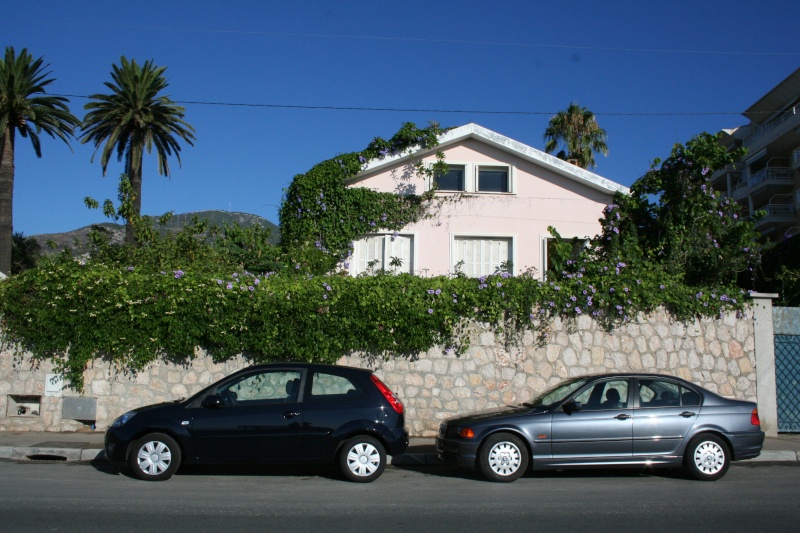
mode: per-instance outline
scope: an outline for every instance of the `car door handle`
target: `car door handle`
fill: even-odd
[[[685,418],[689,418],[695,416],[696,413],[687,411],[684,411],[679,415]]]
[[[624,413],[618,415],[617,416],[613,418],[615,418],[619,420],[626,420],[633,417],[632,416]]]
[[[288,411],[283,414],[283,418],[288,419],[290,419],[300,415],[300,413],[298,412]]]

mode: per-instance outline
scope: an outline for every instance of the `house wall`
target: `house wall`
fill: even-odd
[[[474,410],[524,402],[566,377],[614,371],[640,371],[676,375],[726,396],[755,401],[757,397],[756,362],[753,315],[749,313],[739,316],[732,312],[720,318],[696,320],[687,324],[676,322],[663,309],[609,332],[585,315],[572,324],[555,319],[551,324],[547,344],[538,345],[533,334],[526,331],[518,344],[510,348],[490,329],[476,326],[471,335],[471,347],[460,358],[434,348],[412,360],[402,358],[378,359],[359,354],[343,357],[338,364],[371,368],[399,395],[407,410],[406,426],[413,436],[431,436],[437,432],[439,423],[446,418]],[[96,400],[96,427],[103,430],[119,415],[132,408],[188,396],[248,364],[240,358],[219,365],[198,351],[197,357],[185,367],[159,361],[135,376],[119,373],[104,362],[95,362],[85,372],[85,397]],[[19,430],[69,431],[85,427],[84,423],[64,418],[65,398],[78,396],[68,389],[47,396],[48,375],[53,369],[47,362],[33,368],[28,356],[17,358],[6,348],[0,353],[0,431]],[[40,402],[37,415],[18,416],[10,409],[13,396],[35,396]]]
[[[452,244],[454,236],[501,236],[514,238],[513,273],[517,274],[533,267],[541,275],[544,265],[543,240],[549,237],[547,226],[554,226],[563,237],[593,237],[601,231],[599,221],[604,207],[612,202],[613,195],[600,192],[494,147],[473,139],[467,139],[443,149],[446,161],[451,164],[509,165],[512,169],[512,181],[513,193],[472,193],[456,202],[445,204],[435,218],[409,225],[402,232],[415,235],[415,273],[429,276],[450,274],[452,267]],[[352,182],[351,186],[366,187],[383,192],[422,194],[429,186],[423,177],[415,176],[402,162]],[[433,156],[424,159],[426,163],[433,163]],[[452,193],[437,193],[437,195],[452,195]]]

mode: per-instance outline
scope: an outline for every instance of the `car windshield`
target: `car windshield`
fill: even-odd
[[[529,402],[522,404],[529,407],[546,409],[553,405],[562,401],[566,398],[573,392],[582,386],[587,382],[587,378],[575,378],[559,384],[555,387],[544,392]]]

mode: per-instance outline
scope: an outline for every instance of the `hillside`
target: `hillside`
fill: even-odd
[[[271,229],[270,243],[277,244],[280,238],[278,226],[257,215],[245,213],[210,210],[188,213],[177,214],[162,228],[166,231],[178,231],[191,221],[194,216],[208,220],[210,224],[222,227],[226,224],[231,225],[237,223],[243,227],[258,225]],[[58,252],[67,248],[75,248],[75,243],[85,244],[92,226],[87,226],[78,229],[61,233],[31,235],[40,244],[42,253],[46,254]],[[112,242],[121,243],[124,239],[124,225],[109,223],[96,224],[112,232]],[[55,247],[48,246],[48,242],[55,243]]]

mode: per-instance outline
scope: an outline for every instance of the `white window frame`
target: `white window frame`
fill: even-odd
[[[475,164],[473,171],[473,189],[476,193],[485,194],[495,194],[506,195],[515,193],[514,174],[512,165],[504,164],[482,163],[480,164]],[[507,171],[508,187],[508,192],[488,191],[483,191],[479,190],[479,177],[481,169],[504,169]]]
[[[515,167],[509,164],[503,163],[471,163],[459,161],[447,161],[447,165],[464,167],[464,191],[437,190],[436,193],[451,194],[464,193],[490,195],[507,195],[516,194],[516,174]],[[506,169],[508,173],[508,192],[482,191],[478,190],[479,177],[479,173],[482,168]],[[427,188],[431,191],[434,187],[434,179],[432,175],[428,181]],[[434,168],[431,162],[429,169]]]
[[[458,261],[458,246],[457,241],[461,239],[488,240],[508,240],[510,249],[506,261],[511,261],[512,267],[509,273],[515,276],[517,269],[517,263],[516,259],[517,253],[517,238],[515,234],[474,233],[452,233],[450,237],[450,272],[455,275],[455,268]],[[492,272],[478,274],[471,277],[479,277],[483,275],[491,275],[495,273],[494,269]]]
[[[460,190],[451,190],[437,189],[437,192],[454,194],[468,192],[470,185],[470,166],[468,163],[448,162],[447,163],[449,167],[463,167],[464,171],[464,189],[459,191]],[[435,177],[431,174],[430,181],[428,187],[429,189],[433,189],[435,185]],[[432,169],[432,164],[430,168]]]
[[[541,249],[540,278],[543,282],[546,278],[548,259],[548,241],[555,239],[548,233],[546,234],[540,234]],[[561,235],[562,240],[570,240],[577,238],[584,241],[584,248],[588,247],[590,239],[591,237],[574,235],[569,236]]]
[[[383,237],[383,246],[381,264],[375,267],[375,271],[379,270],[383,268],[387,271],[391,271],[399,273],[414,273],[416,268],[418,249],[418,238],[416,232],[398,232],[396,238],[406,238],[410,239],[409,257],[409,264],[404,264],[401,271],[389,266],[391,255],[390,249],[394,233],[382,232],[377,232],[360,236],[353,244],[353,254],[350,258],[348,271],[351,276],[357,276],[368,270],[358,270],[358,256],[359,252],[358,247],[366,238],[370,238]]]

